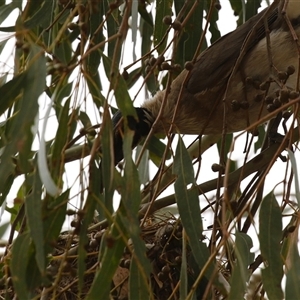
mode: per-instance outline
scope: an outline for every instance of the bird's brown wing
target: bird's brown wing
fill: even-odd
[[[226,83],[231,73],[235,63],[239,56],[243,45],[248,35],[266,11],[266,9],[251,18],[246,22],[235,30],[220,38],[208,48],[200,54],[191,72],[186,85],[188,92],[195,94],[213,88],[214,86]],[[244,50],[246,53],[252,49],[261,39],[265,37],[265,27],[262,19],[255,31],[255,37],[245,44],[246,46]],[[278,17],[278,9],[276,8],[267,18],[269,28],[271,29]]]

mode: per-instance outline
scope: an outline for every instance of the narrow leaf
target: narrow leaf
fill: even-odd
[[[112,63],[111,59],[106,56],[107,55],[102,54],[102,57],[106,73],[108,78],[110,78],[111,82],[111,86],[114,90],[114,94],[116,98],[117,104],[123,115],[124,116],[130,115],[135,117],[136,116],[136,112],[133,106],[128,90],[128,88],[124,79],[119,72],[118,68],[117,67],[112,65]]]
[[[281,256],[280,244],[282,236],[282,221],[281,210],[272,191],[263,199],[259,215],[259,238],[262,256],[265,262],[266,266],[262,271],[262,279],[264,288],[267,294],[270,299],[283,299],[283,293],[281,288],[281,284],[283,273],[283,262]]]
[[[59,196],[54,199],[52,199],[51,204],[46,207],[43,207],[43,213],[44,217],[43,221],[44,235],[44,239],[47,243],[45,249],[46,255],[52,251],[54,245],[57,240],[57,238],[62,230],[62,227],[65,220],[66,214],[66,210],[68,202],[70,189],[68,189]]]
[[[165,48],[167,41],[167,37],[162,43],[162,40],[166,32],[169,25],[167,25],[163,22],[163,18],[168,15],[171,16],[172,14],[172,8],[173,0],[166,0],[160,1],[162,0],[156,0],[156,12],[155,16],[154,35],[154,46],[156,46],[160,43],[161,43],[157,49],[158,53],[161,53]]]
[[[21,99],[16,97],[20,94],[25,82],[26,78],[26,73],[22,73],[6,83],[0,87],[0,94],[2,95],[0,103],[0,115],[1,115],[12,105],[14,101]]]
[[[54,142],[52,150],[52,174],[53,178],[57,181],[61,167],[62,151],[68,141],[68,131],[69,113],[70,97],[65,103],[62,110],[61,111],[58,122],[59,123]]]
[[[180,285],[179,289],[180,293],[180,299],[182,300],[186,299],[187,295],[188,279],[188,269],[186,253],[187,242],[186,235],[185,231],[183,231],[182,240],[182,260],[180,274]]]
[[[83,220],[81,221],[79,237],[78,252],[78,283],[79,291],[81,292],[83,288],[84,280],[84,273],[86,269],[86,264],[87,252],[86,248],[89,242],[89,240],[87,234],[88,226],[92,223],[92,219],[93,219],[96,206],[96,202],[93,198],[91,194],[89,194],[87,198],[87,200],[84,209],[85,214]]]
[[[104,299],[109,299],[109,293],[110,291],[112,278],[119,264],[120,259],[124,251],[125,243],[120,234],[124,234],[125,230],[122,224],[120,217],[120,211],[118,211],[115,218],[114,223],[115,223],[111,230],[110,234],[106,235],[106,239],[105,244],[101,247],[105,248],[100,265],[100,268],[94,279],[93,283],[85,300]],[[117,228],[118,228],[122,231],[120,233]]]
[[[138,218],[137,218],[141,200],[140,189],[139,175],[138,174],[137,168],[132,159],[132,152],[131,148],[133,136],[134,132],[129,129],[130,128],[125,128],[125,134],[123,144],[123,149],[125,161],[124,179],[125,179],[123,187],[121,194],[121,210],[125,212],[122,215],[122,220],[124,225],[127,229],[128,234],[132,241],[134,248],[134,254],[135,258],[138,268],[141,280],[144,280],[145,285],[150,272],[150,264],[146,256],[146,249],[144,241],[141,238],[141,231]]]
[[[209,258],[209,252],[206,246],[201,242],[200,242],[202,234],[202,221],[197,190],[193,188],[188,189],[188,184],[195,184],[194,173],[191,159],[180,136],[179,139],[174,160],[174,165],[173,172],[177,177],[175,184],[175,192],[176,200],[181,219],[189,240],[189,245],[191,246],[193,254],[201,270]],[[214,268],[211,264],[206,274],[209,279]]]
[[[15,8],[17,8],[16,2],[14,1],[6,5],[0,7],[0,24],[6,19]]]
[[[113,213],[113,196],[115,189],[114,180],[114,161],[113,152],[114,154],[113,147],[113,127],[111,119],[109,113],[107,105],[104,110],[102,122],[103,131],[102,135],[101,144],[102,153],[101,168],[103,181],[105,205],[108,213]]]
[[[286,278],[285,295],[285,299],[288,300],[300,299],[300,284],[299,286],[300,278],[300,259],[298,250],[297,243],[293,243],[291,246],[290,253],[290,259],[292,263],[291,268],[287,271]]]
[[[24,233],[26,234],[19,235],[13,244],[10,265],[10,270],[12,274],[12,280],[17,294],[20,299],[29,299],[28,293],[28,289],[26,277],[26,271],[29,258],[29,253],[28,253],[30,245],[30,237],[28,233]]]
[[[244,297],[248,281],[250,274],[248,267],[253,260],[254,256],[250,251],[253,246],[252,239],[247,234],[240,232],[236,232],[236,237],[234,251],[236,257],[236,261],[231,279],[231,288],[228,300],[243,299]]]
[[[48,166],[46,147],[45,133],[46,133],[47,124],[51,110],[53,101],[51,101],[45,113],[45,115],[41,134],[40,143],[40,147],[38,151],[38,167],[40,176],[48,194],[54,197],[58,195],[60,193],[60,189],[56,185],[54,181],[51,176]]]
[[[29,19],[24,22],[23,26],[26,28],[30,29],[40,25],[45,27],[49,25],[51,18],[50,20],[51,15],[49,12],[53,10],[52,7],[54,3],[53,1],[44,0],[43,4],[39,10]],[[7,27],[0,27],[0,31],[7,32],[12,32],[16,31],[16,27],[14,26],[11,26]],[[12,1],[16,3],[18,2],[21,3],[21,1]]]
[[[204,1],[199,1],[195,8],[194,1],[189,1],[186,9],[186,13],[189,12],[189,18],[181,34],[180,39],[176,48],[176,61],[183,66],[186,61],[192,60],[194,56],[200,40],[203,31],[201,26],[199,26],[203,21]],[[177,15],[183,7],[184,2],[180,1],[175,1],[175,8]],[[202,50],[206,48],[206,40],[204,40],[202,46]]]
[[[38,173],[36,171],[26,177],[26,183],[32,190],[30,194],[26,198],[26,203],[25,208],[27,219],[28,224],[30,231],[30,236],[34,242],[36,255],[35,254],[37,264],[39,269],[42,274],[45,272],[45,266],[46,256],[45,251],[43,226],[42,213],[42,204],[41,200],[42,188],[42,184]]]
[[[141,274],[139,267],[139,264],[137,264],[136,259],[132,259],[131,262],[130,266],[129,285],[129,298],[130,300],[141,299],[145,299],[145,300],[150,298],[149,293],[149,288]]]
[[[40,48],[34,45],[31,45],[30,52],[28,59],[28,68],[18,79],[18,86],[11,86],[12,90],[16,89],[16,93],[12,92],[15,96],[24,92],[17,106],[19,110],[15,118],[13,118],[11,125],[7,134],[7,137],[9,142],[4,151],[1,157],[0,174],[0,181],[2,182],[6,181],[8,176],[13,173],[13,165],[11,161],[11,156],[17,152],[22,151],[24,145],[26,145],[26,141],[31,138],[28,134],[32,134],[30,130],[35,120],[38,110],[38,99],[44,90],[46,73],[46,62],[44,53]],[[6,83],[1,89],[7,87]],[[5,187],[0,186],[1,191]]]
[[[300,189],[299,174],[297,169],[297,164],[294,153],[289,149],[286,149],[288,152],[290,159],[294,175],[295,189],[295,195],[297,200],[298,206],[299,208],[300,206]]]

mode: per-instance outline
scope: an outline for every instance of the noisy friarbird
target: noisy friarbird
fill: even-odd
[[[224,127],[227,133],[241,131],[265,116],[270,112],[270,101],[275,98],[278,102],[278,90],[293,91],[298,88],[299,51],[295,36],[300,36],[300,0],[281,1],[271,12],[267,8],[230,33],[222,37],[200,54],[190,71],[185,69],[175,78],[171,85],[171,89],[167,97],[162,114],[155,126],[153,134],[168,132],[176,109],[172,132],[184,134],[221,134]],[[140,108],[136,108],[138,120],[131,117],[127,117],[135,131],[133,147],[137,145],[142,137],[147,136],[161,108],[166,91],[160,91],[152,99],[146,100]],[[118,111],[113,118],[114,128],[114,151],[116,164],[123,159],[121,126],[122,116]],[[269,105],[264,101],[269,96]]]

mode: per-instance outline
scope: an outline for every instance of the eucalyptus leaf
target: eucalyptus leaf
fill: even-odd
[[[272,191],[263,199],[259,215],[259,237],[261,253],[266,263],[265,267],[262,271],[262,279],[265,291],[270,299],[283,299],[283,292],[281,288],[281,283],[283,275],[283,262],[281,256],[280,244],[282,235],[282,221],[280,208]]]

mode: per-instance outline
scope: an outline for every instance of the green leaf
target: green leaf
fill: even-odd
[[[134,253],[136,261],[139,267],[140,273],[141,278],[146,282],[150,272],[150,264],[146,256],[146,249],[144,241],[141,238],[141,230],[139,225],[138,214],[139,209],[141,200],[139,176],[137,168],[132,159],[132,152],[131,148],[134,132],[129,129],[130,128],[125,128],[125,134],[123,142],[123,151],[125,160],[124,181],[127,184],[124,184],[121,193],[121,206],[120,208],[123,213],[122,218],[123,223],[126,228],[130,238],[131,238],[134,248]]]
[[[62,83],[58,91],[57,92],[56,96],[54,100],[56,105],[62,104],[61,103],[64,98],[65,98],[69,97],[71,93],[73,85],[73,82],[67,82],[67,78],[65,78],[64,81],[64,83]]]
[[[132,259],[130,265],[129,286],[129,298],[130,300],[141,299],[149,299],[151,298],[149,292],[149,287],[146,283],[141,273],[140,265],[137,263],[136,259]]]
[[[256,142],[254,144],[254,149],[255,153],[262,147],[264,139],[265,139],[266,132],[263,125],[257,127],[258,131],[258,138]]]
[[[43,230],[42,209],[42,203],[41,199],[42,191],[42,184],[38,173],[34,170],[33,174],[26,176],[26,184],[28,187],[28,189],[33,189],[27,197],[26,196],[25,203],[26,203],[25,208],[27,219],[28,224],[30,231],[30,236],[32,239],[35,246],[35,254],[36,262],[41,273],[45,273],[45,269],[46,255],[44,247],[44,234]]]
[[[21,73],[23,74],[18,75],[0,87],[0,94],[2,95],[0,103],[0,115],[1,115],[17,100],[21,98],[16,99],[19,94],[21,93],[22,89],[25,85],[26,81],[26,73]]]
[[[194,173],[191,159],[185,147],[181,137],[179,137],[179,141],[177,147],[174,160],[173,172],[177,177],[174,187],[175,187],[175,196],[183,226],[187,234],[189,240],[189,244],[200,269],[205,265],[209,257],[209,252],[205,244],[200,241],[202,237],[202,222],[198,196],[198,191],[194,188],[188,189],[188,184],[195,184]],[[207,278],[211,278],[214,266],[210,265],[206,273]]]
[[[88,195],[84,208],[84,216],[83,220],[81,220],[79,237],[78,252],[78,287],[80,292],[82,291],[84,283],[84,273],[86,269],[86,265],[87,253],[86,247],[88,246],[89,240],[87,234],[88,228],[89,226],[92,222],[94,215],[94,214],[96,207],[96,202],[91,192]],[[90,170],[93,174],[95,171],[99,172],[94,163],[93,161]]]
[[[234,16],[238,16],[240,13],[242,9],[242,1],[230,0],[229,0],[231,7],[233,11]]]
[[[182,300],[186,299],[187,295],[188,281],[188,269],[186,251],[187,243],[186,236],[185,232],[183,232],[182,245],[182,259],[180,273],[180,285],[179,289],[180,293],[180,299]]]
[[[48,13],[53,11],[52,6],[54,5],[54,1],[46,0],[43,3],[43,4],[39,10],[29,19],[24,22],[23,26],[28,29],[31,29],[40,25],[44,27],[48,26],[50,23],[51,17],[51,13]],[[9,32],[13,32],[17,29],[16,28],[15,26],[11,26],[7,27],[0,27],[0,31]],[[16,3],[21,3],[21,1],[13,1]]]
[[[259,238],[261,250],[261,254],[267,266],[262,271],[262,276],[263,286],[270,300],[271,299],[283,299],[283,293],[281,288],[281,284],[283,273],[283,262],[281,256],[280,244],[282,236],[282,217],[280,208],[272,191],[263,199],[259,215]]]
[[[91,94],[93,98],[96,103],[100,101],[103,105],[101,94],[102,87],[101,86],[101,82],[98,69],[101,59],[101,52],[97,50],[91,53],[86,60],[84,76],[87,78],[87,83]],[[92,46],[96,45],[103,41],[105,38],[102,31],[103,27],[99,31],[99,24],[101,24],[103,20],[103,13],[106,12],[101,11],[102,3],[95,2],[93,5],[93,12],[96,10],[96,13],[91,13],[90,20],[90,34],[92,38]],[[104,49],[104,45],[101,49],[103,51]]]
[[[4,238],[3,237],[3,236],[8,228],[10,224],[9,220],[8,222],[0,224],[0,239]]]
[[[151,153],[157,156],[161,160],[164,154],[166,149],[166,145],[156,137],[154,136],[153,135],[150,139],[149,144],[148,142],[147,148]],[[167,154],[166,159],[170,159],[171,158],[171,154],[169,150],[167,150]]]
[[[172,10],[173,0],[156,0],[156,12],[155,16],[154,33],[153,35],[154,43],[155,48],[160,43],[161,43],[157,49],[158,53],[160,54],[165,49],[167,41],[167,37],[165,38],[163,42],[162,41],[163,38],[166,32],[169,25],[167,25],[163,22],[163,18],[168,15],[171,16],[172,14]]]
[[[124,79],[119,72],[118,68],[116,66],[112,66],[112,62],[111,59],[106,56],[107,55],[102,54],[103,61],[105,70],[108,78],[110,78],[111,82],[111,86],[114,90],[115,93],[114,93],[118,107],[121,111],[123,115],[124,116],[128,116],[128,115],[136,117],[136,112],[133,106],[130,96],[128,92],[128,88]]]
[[[10,174],[6,180],[6,182],[2,185],[4,186],[0,197],[0,205],[1,207],[4,201],[5,201],[8,194],[10,190],[12,185],[13,185],[15,178],[16,177],[12,174],[11,175]]]
[[[262,6],[261,5],[262,0],[248,0],[246,3],[246,12],[245,17],[246,15],[246,21],[250,19],[250,18],[258,13],[258,9]]]
[[[146,2],[140,2],[139,0],[138,7],[138,11],[141,16],[146,23],[151,27],[153,28],[154,24],[153,25],[153,20],[152,13],[147,11],[146,6],[147,5]]]
[[[110,234],[105,236],[106,241],[102,242],[107,244],[101,246],[105,248],[99,270],[95,277],[92,285],[86,298],[86,300],[103,299],[109,299],[109,293],[111,286],[111,281],[114,274],[119,264],[120,259],[124,251],[125,243],[121,236],[125,234],[125,229],[122,224],[120,217],[120,210],[118,210],[114,221],[114,225],[112,226]]]
[[[191,61],[195,54],[195,52],[198,47],[199,42],[203,32],[202,27],[198,25],[202,23],[203,19],[204,1],[200,1],[191,13],[190,17],[184,27],[181,33],[180,39],[176,48],[176,62],[178,62],[182,67],[186,61]],[[175,6],[176,14],[179,13],[183,6],[184,2],[180,1],[175,1]],[[192,2],[188,2],[188,6],[185,11],[190,13],[194,1],[190,1]],[[202,45],[202,50],[207,47],[205,39]]]
[[[23,234],[18,236],[13,244],[10,265],[10,270],[12,274],[12,279],[15,291],[20,299],[31,299],[28,292],[29,290],[27,284],[26,271],[29,259],[29,255],[28,253],[30,245],[30,237],[28,233]]]
[[[142,67],[139,67],[133,70],[134,71],[129,72],[127,77],[126,79],[126,83],[128,87],[129,90],[140,78],[142,71]]]
[[[37,161],[37,165],[39,172],[41,180],[46,190],[48,195],[50,195],[54,197],[58,195],[61,191],[52,178],[50,172],[48,165],[48,159],[47,157],[48,153],[47,144],[45,139],[47,124],[50,114],[52,106],[53,100],[55,97],[56,92],[55,91],[52,95],[51,103],[47,108],[44,116],[44,120],[40,136],[40,146],[38,152]],[[58,90],[58,86],[56,90]]]
[[[65,221],[67,204],[68,204],[70,190],[68,189],[56,198],[52,198],[48,205],[44,205],[43,210],[43,215],[44,241],[46,241],[46,246],[45,250],[46,254],[51,253],[53,246],[57,240],[57,238],[62,230],[62,227]]]
[[[250,251],[253,246],[251,237],[244,233],[240,232],[236,232],[236,238],[235,242],[234,253],[236,258],[236,262],[233,271],[231,279],[231,289],[228,298],[230,300],[240,299],[244,299],[246,289],[250,274],[248,267],[253,260],[254,256]]]
[[[9,142],[1,156],[0,175],[0,181],[2,182],[6,181],[8,176],[12,173],[14,167],[11,160],[11,156],[18,152],[23,150],[23,146],[26,145],[26,141],[31,138],[32,133],[30,129],[34,123],[38,110],[38,99],[44,90],[46,73],[46,60],[43,51],[38,47],[34,45],[31,45],[31,50],[28,59],[28,67],[26,71],[15,80],[19,83],[15,86],[11,86],[12,90],[16,90],[12,93],[14,96],[24,93],[19,101],[18,106],[19,111],[15,118],[13,118],[11,125],[8,130],[7,134],[7,138]],[[1,93],[2,88],[8,87],[6,83],[0,90]],[[2,192],[3,186],[0,187],[0,192]],[[12,81],[8,83],[12,84]]]
[[[209,31],[211,32],[211,36],[212,35],[210,40],[211,44],[215,42],[216,40],[220,38],[221,34],[218,28],[217,22],[219,19],[219,11],[216,9],[215,8],[212,12],[209,22]],[[208,4],[210,5],[212,1],[210,0]]]
[[[300,283],[299,285],[300,279],[300,259],[298,250],[297,243],[293,243],[291,246],[289,260],[290,258],[291,265],[290,269],[288,269],[286,276],[286,278],[285,299],[288,300],[300,299]]]
[[[139,180],[139,181],[141,184],[145,184],[149,182],[150,178],[149,177],[149,151],[147,150],[145,150],[142,155],[141,161],[140,162],[138,166]],[[135,160],[136,162],[141,153],[141,151],[143,148],[142,146],[138,145],[136,149],[136,156]]]
[[[120,13],[114,13],[111,15],[107,16],[106,22],[107,26],[107,28],[108,36],[112,36],[118,32],[121,21]],[[114,39],[108,43],[108,57],[113,57],[116,45],[116,39]],[[109,9],[107,3],[109,1],[103,1],[103,11],[105,12]]]
[[[6,5],[0,7],[0,24],[9,16],[14,9],[18,7],[18,6],[15,1],[12,2]]]
[[[57,181],[61,167],[61,161],[63,154],[62,152],[65,146],[68,142],[69,136],[68,128],[69,129],[68,125],[69,121],[69,113],[70,97],[65,103],[61,112],[58,122],[59,123],[58,128],[56,133],[56,137],[53,144],[52,153],[52,174],[53,178]]]
[[[107,106],[105,107],[102,122],[103,134],[102,132],[101,147],[102,151],[101,168],[103,181],[104,193],[104,197],[105,201],[104,204],[106,209],[109,214],[113,214],[113,197],[115,189],[114,176],[114,160],[113,153],[114,155],[113,144],[113,127],[109,112]]]
[[[70,63],[71,59],[72,47],[71,43],[63,34],[63,37],[59,44],[56,44],[54,48],[53,52],[56,58],[61,62],[66,65]]]
[[[288,152],[292,167],[294,176],[295,188],[295,195],[297,200],[298,206],[299,208],[300,206],[300,188],[299,175],[298,171],[297,164],[294,153],[289,149],[286,149]]]

